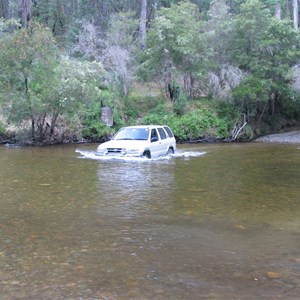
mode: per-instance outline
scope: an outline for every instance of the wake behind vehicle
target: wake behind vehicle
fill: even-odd
[[[98,156],[116,156],[137,157],[156,158],[156,157],[174,154],[176,150],[176,141],[173,132],[168,126],[152,125],[147,125],[143,126],[130,126],[121,128],[110,141],[100,144],[97,149],[95,154]]]

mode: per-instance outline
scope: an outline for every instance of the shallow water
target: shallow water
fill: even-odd
[[[300,145],[252,144],[205,145],[179,145],[177,154],[172,157],[156,159],[111,159],[94,157],[95,145],[66,146],[37,148],[12,148],[0,147],[0,291],[1,299],[217,299],[298,299],[300,292]]]

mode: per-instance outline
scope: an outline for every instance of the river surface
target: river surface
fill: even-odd
[[[300,145],[289,145],[250,143],[249,144],[191,145],[179,145],[177,154],[172,157],[153,160],[141,159],[101,159],[93,156],[97,145],[82,145],[24,148],[0,147],[0,300],[23,299],[33,300],[98,299],[102,300],[145,299],[218,299],[299,299],[300,291]]]

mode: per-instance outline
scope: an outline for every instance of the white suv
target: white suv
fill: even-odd
[[[145,126],[133,126],[121,128],[110,141],[104,143],[99,145],[95,154],[98,156],[120,156],[141,157],[154,158],[160,156],[175,154],[176,148],[176,141],[173,132],[168,126],[152,125],[147,125]]]

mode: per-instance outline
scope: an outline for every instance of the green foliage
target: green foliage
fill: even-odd
[[[169,125],[170,120],[171,120],[175,117],[174,113],[169,112],[165,104],[161,104],[157,106],[149,111],[147,115],[142,118],[141,123],[146,125],[153,124],[164,124]]]
[[[259,0],[250,0],[242,6],[242,11],[235,19],[235,25],[236,33],[231,42],[232,50],[230,50],[232,62],[238,64],[242,70],[249,71],[258,78],[270,78],[278,80],[285,80],[291,65],[297,62],[298,58],[299,44],[299,33],[290,26],[290,22],[282,21],[272,17],[269,10],[264,7]]]
[[[5,126],[1,121],[0,124],[0,135],[5,135],[6,134],[6,130]]]
[[[105,42],[105,47],[102,51],[100,59],[108,72],[108,78],[111,88],[122,97],[127,97],[129,92],[133,75],[133,58],[136,50],[138,38],[137,30],[138,26],[138,21],[131,12],[121,13],[112,15],[109,24],[107,34],[107,38]]]
[[[290,22],[279,20],[273,17],[269,9],[260,0],[249,0],[240,6],[240,13],[235,16],[233,23],[235,33],[232,37],[228,51],[230,55],[232,64],[236,65],[248,75],[234,91],[233,94],[236,103],[240,103],[249,121],[253,123],[257,120],[267,119],[269,114],[282,113],[281,108],[286,101],[290,102],[291,96],[290,74],[292,66],[298,62],[300,45],[299,32],[291,27]],[[268,103],[263,105],[260,103]]]
[[[55,85],[51,86],[52,93],[49,95],[50,97],[49,101],[51,105],[55,106],[59,113],[64,113],[66,112],[72,114],[90,106],[100,99],[102,93],[101,90],[103,79],[103,69],[101,63],[83,61],[72,59],[66,56],[62,56],[59,64],[55,70],[56,80]]]
[[[82,124],[83,126],[82,135],[84,139],[94,142],[101,140],[105,140],[109,138],[114,132],[114,130],[101,122],[100,121],[100,105],[95,105],[93,109],[89,109],[86,113],[83,118]]]
[[[4,67],[1,68],[0,75],[1,98],[3,99],[9,120],[17,124],[25,124],[30,121],[31,127],[31,135],[33,140],[41,140],[45,139],[46,135],[53,134],[59,116],[63,114],[71,116],[83,114],[87,106],[99,99],[101,92],[99,88],[101,86],[103,70],[101,64],[95,62],[91,63],[72,60],[65,56],[61,56],[50,31],[39,24],[34,23],[32,27],[27,30],[23,29],[3,38],[0,45],[0,65]]]
[[[219,118],[224,121],[226,125],[227,123],[227,131],[228,131],[234,127],[236,119],[238,118],[239,114],[238,109],[236,105],[230,102],[221,101],[217,101],[215,107],[215,111],[216,111]]]
[[[279,128],[282,124],[293,125],[299,117],[299,90],[292,88],[292,84],[299,75],[292,74],[292,68],[299,63],[300,43],[299,30],[295,30],[292,25],[289,4],[284,0],[161,0],[148,2],[147,48],[138,53],[139,40],[138,25],[140,10],[139,1],[116,1],[104,0],[98,1],[41,0],[32,2],[32,25],[28,30],[20,29],[17,20],[21,1],[4,1],[2,7],[8,20],[0,19],[0,101],[6,117],[16,125],[31,126],[31,138],[42,140],[59,126],[80,129],[83,122],[85,136],[93,139],[101,135],[105,136],[119,127],[141,121],[147,123],[164,123],[171,126],[179,140],[192,139],[213,134],[224,138],[239,115],[246,115],[249,126],[247,136],[251,137],[258,123],[265,128]],[[132,83],[137,77],[136,69],[141,79],[159,82],[159,90],[147,97],[143,92],[138,96],[131,94]],[[103,105],[113,107],[114,112],[114,129],[105,128],[99,121],[99,100]],[[222,102],[211,99],[218,113],[201,101],[196,106],[190,99],[209,94],[209,85],[213,80],[216,85],[214,96],[223,96]],[[64,46],[68,52],[75,48],[89,62],[62,55]],[[173,101],[165,105],[161,95],[170,96],[169,88],[173,86],[180,91]],[[281,4],[282,20],[274,18],[275,6]],[[85,31],[79,24],[86,24],[90,30]],[[79,37],[85,37],[81,45]],[[91,62],[95,60],[102,63]]]
[[[179,81],[180,74],[190,74],[198,72],[200,67],[203,62],[201,58],[203,54],[204,48],[201,43],[201,35],[199,30],[201,27],[201,23],[199,20],[199,13],[197,6],[188,1],[184,1],[177,4],[172,4],[170,8],[162,8],[157,16],[153,21],[148,33],[147,50],[144,54],[143,63],[139,68],[140,76],[146,79],[160,79],[164,84],[166,88],[169,83]],[[184,85],[181,89],[184,90]]]
[[[184,93],[180,92],[178,100],[174,103],[174,110],[175,114],[180,115],[178,116],[183,116],[185,113],[185,109],[188,101],[187,97]]]
[[[50,28],[57,41],[61,45],[65,45],[67,42],[66,38],[66,34],[70,25],[70,21],[72,20],[71,15],[74,12],[66,12],[65,7],[67,4],[70,8],[73,5],[68,4],[68,0],[57,1],[55,0],[40,0],[38,1],[33,1],[32,10],[32,15],[34,20]]]
[[[154,109],[147,115],[142,119],[142,124],[165,124],[171,127],[177,140],[180,141],[196,140],[200,138],[214,137],[220,139],[225,139],[228,135],[228,124],[226,119],[218,117],[215,112],[211,109],[203,108],[205,109],[197,109],[189,113],[182,116],[177,116],[173,113],[168,111],[165,106],[160,106]]]
[[[205,109],[199,109],[186,115],[180,118],[175,122],[173,130],[177,138],[182,141],[187,140],[192,140],[207,137],[225,138],[228,134],[227,125],[225,121],[217,117],[212,111]]]
[[[49,30],[39,24],[35,24],[27,30],[23,29],[15,32],[12,36],[6,36],[1,40],[0,47],[0,65],[2,66],[0,72],[0,92],[2,97],[7,105],[9,116],[12,121],[21,122],[26,119],[33,119],[35,113],[42,111],[42,99],[44,92],[44,87],[53,80],[53,70],[57,64],[58,52],[51,34]]]
[[[238,87],[234,89],[233,94],[234,98],[239,100],[236,102],[247,102],[248,104],[252,104],[256,102],[257,101],[266,101],[269,99],[269,95],[271,88],[271,82],[267,80],[260,79],[253,76],[247,76],[241,83]]]
[[[233,24],[235,33],[232,37],[230,53],[230,56],[234,63],[237,63],[241,69],[248,70],[258,69],[262,66],[259,63],[261,53],[260,49],[262,41],[267,38],[267,30],[271,15],[269,10],[265,8],[259,0],[250,0],[241,6],[241,11],[233,20]]]

